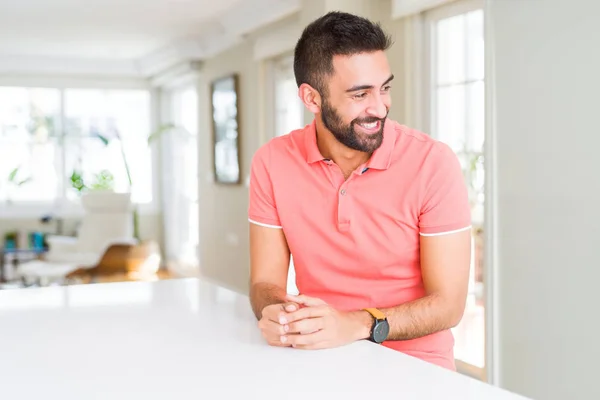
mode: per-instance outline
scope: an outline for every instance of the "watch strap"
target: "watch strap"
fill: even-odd
[[[385,320],[386,318],[385,314],[376,308],[365,308],[364,310],[368,312],[377,320]]]

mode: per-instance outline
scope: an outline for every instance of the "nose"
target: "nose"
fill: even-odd
[[[389,106],[386,102],[384,96],[378,95],[374,95],[376,96],[372,96],[372,100],[367,109],[366,112],[369,115],[376,118],[381,119],[385,118],[387,114]]]

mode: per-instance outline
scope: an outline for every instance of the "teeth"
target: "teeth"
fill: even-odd
[[[374,123],[364,123],[360,125],[364,127],[367,129],[372,129],[376,127],[377,126],[377,122],[372,122]]]

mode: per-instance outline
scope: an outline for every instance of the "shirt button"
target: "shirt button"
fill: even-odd
[[[343,188],[340,192],[340,193],[343,197],[346,193],[346,190],[344,189]]]

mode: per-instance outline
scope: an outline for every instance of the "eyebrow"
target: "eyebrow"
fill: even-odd
[[[373,89],[375,87],[372,85],[356,85],[346,90],[347,93],[363,90]],[[394,75],[393,74],[380,86],[384,86],[385,85],[394,79]]]

